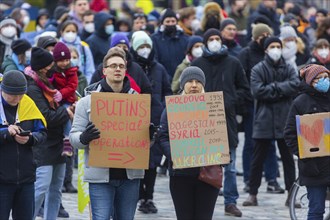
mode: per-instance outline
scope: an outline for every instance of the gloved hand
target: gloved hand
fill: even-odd
[[[80,136],[80,142],[85,145],[88,145],[92,140],[100,138],[100,132],[95,126],[92,122],[89,122],[85,130],[85,131],[82,132]]]
[[[53,97],[55,101],[56,102],[60,102],[62,99],[62,95],[57,89],[56,92],[54,96]]]

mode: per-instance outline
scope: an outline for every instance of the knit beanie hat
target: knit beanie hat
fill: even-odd
[[[236,21],[234,19],[230,18],[225,18],[227,19],[222,20],[220,27],[220,32],[227,26],[231,24],[235,26],[237,26]]]
[[[271,36],[273,37],[269,37],[265,40],[264,45],[264,50],[266,50],[271,43],[276,42],[280,43],[281,47],[283,47],[282,42],[278,37],[277,37]]]
[[[187,53],[190,53],[192,48],[194,45],[195,44],[201,42],[199,43],[203,43],[203,38],[199,36],[195,35],[197,36],[191,36],[188,41],[187,49]]]
[[[27,91],[27,81],[23,73],[17,70],[11,70],[4,73],[3,76],[1,84],[1,90],[7,94],[14,95],[22,95],[26,93]]]
[[[290,23],[290,21],[294,20],[298,21],[295,15],[291,13],[288,13],[284,16],[283,21],[283,22]]]
[[[31,66],[32,70],[37,71],[46,67],[50,65],[54,60],[53,61],[53,56],[46,50],[42,48],[37,47],[33,47],[32,49],[31,58]]]
[[[289,26],[284,26],[280,28],[280,39],[283,40],[287,38],[293,37],[297,37],[296,31],[292,28],[294,27],[292,27],[288,25]]]
[[[161,17],[161,24],[163,24],[163,22],[166,18],[170,17],[174,17],[177,21],[178,20],[176,14],[172,9],[168,8],[167,8],[163,15]]]
[[[14,40],[11,45],[11,48],[16,55],[22,54],[26,53],[24,52],[26,51],[32,47],[30,43],[27,40],[23,39],[17,39],[19,40]]]
[[[132,39],[132,46],[134,51],[136,51],[141,45],[146,44],[150,45],[152,49],[153,44],[151,39],[147,33],[143,31],[137,31],[133,34]]]
[[[180,82],[180,88],[183,90],[186,83],[191,80],[198,80],[205,88],[205,77],[204,72],[198,67],[194,66],[190,66],[186,68],[185,68],[182,73],[179,80]]]
[[[122,33],[117,33],[113,35],[112,34],[110,48],[114,47],[119,44],[126,44],[129,49],[130,47],[129,41],[126,34]]]
[[[311,64],[306,66],[300,70],[300,76],[305,79],[306,83],[309,85],[311,85],[312,82],[314,78],[315,78],[320,74],[325,72],[329,74],[330,74],[330,71],[326,68],[324,66],[315,64]]]
[[[45,49],[49,46],[56,46],[54,45],[58,42],[57,41],[54,37],[48,36],[43,36],[45,37],[40,37],[37,42],[37,47],[39,47]]]
[[[322,15],[326,17],[328,14],[329,13],[328,10],[321,8],[322,9],[318,9],[316,13],[317,15],[317,13],[321,13]]]
[[[4,26],[8,24],[10,24],[16,27],[17,27],[17,24],[15,20],[11,18],[7,18],[3,19],[0,23],[0,29]]]
[[[69,8],[59,5],[61,6],[57,6],[54,11],[54,16],[55,20],[57,20],[61,18],[63,14],[68,13],[69,13]]]
[[[221,36],[220,31],[214,28],[212,28],[208,29],[204,34],[203,37],[203,41],[204,45],[207,45],[207,42],[209,38],[210,37],[214,35],[218,35],[221,39]]]
[[[252,36],[253,40],[256,40],[265,33],[273,34],[272,33],[272,32],[271,28],[267,25],[262,23],[258,23],[258,24],[252,26]]]
[[[58,61],[67,59],[71,59],[71,54],[69,49],[64,43],[60,42],[58,42],[55,46],[53,52],[54,61]]]

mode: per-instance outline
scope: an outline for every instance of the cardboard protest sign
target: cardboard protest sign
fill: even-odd
[[[102,167],[120,168],[143,169],[148,169],[150,142],[149,136],[150,116],[150,95],[143,95],[115,93],[103,93],[92,93],[91,98],[91,119],[101,133],[101,137],[99,139],[95,140],[90,143],[89,162],[89,166]]]
[[[223,92],[213,92],[211,93],[203,93],[186,95],[170,96],[166,97],[166,104],[168,120],[171,151],[171,155],[174,169],[181,168],[198,167],[219,164],[228,164],[230,160],[228,138],[223,96]]]
[[[296,117],[296,122],[298,141],[299,157],[300,159],[305,158],[321,157],[326,156],[330,156],[330,112],[324,112],[326,113],[308,114],[300,116],[298,114]]]

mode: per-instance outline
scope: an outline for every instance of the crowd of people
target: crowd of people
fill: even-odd
[[[199,219],[211,220],[218,195],[224,195],[224,214],[242,218],[237,200],[239,196],[236,175],[243,174],[244,190],[250,196],[240,205],[247,206],[262,205],[263,201],[257,199],[258,189],[261,185],[263,172],[267,183],[267,192],[275,194],[287,194],[287,199],[283,205],[289,206],[290,189],[296,178],[294,155],[298,155],[296,115],[330,112],[330,12],[325,8],[298,0],[260,0],[251,2],[246,0],[210,1],[203,5],[196,4],[176,11],[170,8],[153,10],[146,15],[142,9],[125,7],[121,10],[114,10],[102,1],[75,0],[71,2],[60,1],[54,11],[39,9],[33,33],[24,31],[31,21],[26,3],[17,4],[0,19],[0,70],[1,74],[0,101],[0,219],[8,219],[11,212],[13,219],[35,219],[38,215],[48,219],[70,216],[62,205],[62,192],[77,193],[72,183],[73,168],[77,163],[77,149],[84,149],[85,167],[84,181],[88,182],[92,219],[133,220],[136,210],[146,214],[158,212],[153,196],[158,167],[168,169],[170,181],[169,187],[178,220]],[[223,167],[223,189],[219,189],[199,180],[200,168],[174,169],[171,156],[165,96],[211,92],[223,91],[230,156],[230,163]],[[90,119],[92,92],[103,92],[151,95],[151,124],[160,130],[149,129],[153,140],[150,148],[149,169],[104,168],[88,166],[90,142],[100,137],[100,131]],[[327,189],[330,185],[330,156],[298,160],[300,183],[306,186],[309,203],[308,219],[323,219]],[[236,150],[239,141],[237,132],[244,132],[244,143],[242,155],[243,167],[242,174],[236,170]],[[279,173],[277,147],[283,164],[285,189],[278,184]]]

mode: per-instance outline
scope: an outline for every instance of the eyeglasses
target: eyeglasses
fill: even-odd
[[[123,64],[111,64],[109,65],[104,67],[104,68],[117,69],[119,67],[120,70],[124,69],[127,67]]]

